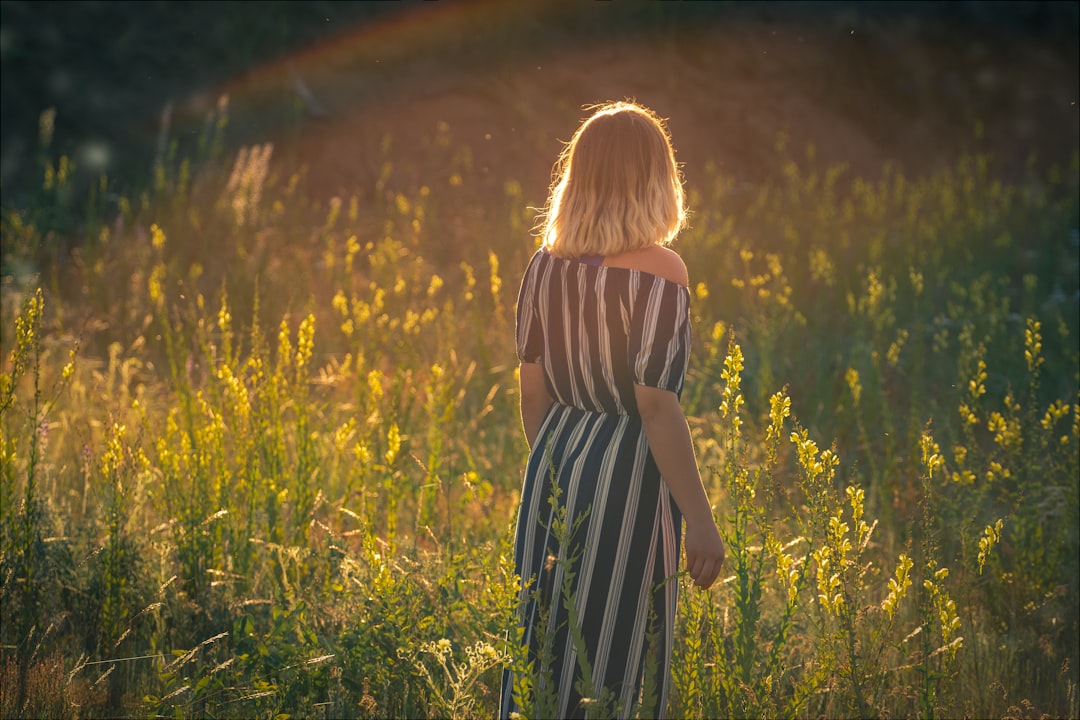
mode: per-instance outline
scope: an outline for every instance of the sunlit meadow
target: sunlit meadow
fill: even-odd
[[[180,717],[490,717],[495,711],[501,668],[517,666],[528,716],[544,716],[541,668],[529,668],[511,639],[516,595],[509,544],[526,449],[518,415],[512,320],[519,276],[534,249],[532,204],[516,178],[482,178],[446,124],[433,124],[431,175],[402,181],[387,137],[378,181],[361,196],[310,198],[301,168],[277,168],[270,144],[224,152],[225,102],[191,157],[165,154],[141,196],[116,198],[104,177],[86,199],[73,197],[72,162],[49,153],[52,116],[42,116],[42,185],[32,207],[4,208],[0,476],[1,714],[5,717],[175,716]],[[707,593],[683,585],[669,714],[676,717],[1077,717],[1078,703],[1078,243],[1078,158],[1005,182],[995,177],[992,157],[975,151],[932,177],[908,177],[890,166],[870,180],[815,163],[812,149],[790,149],[779,138],[775,177],[751,188],[715,172],[691,193],[692,220],[676,245],[692,270],[694,354],[683,400],[730,554],[721,582]]]

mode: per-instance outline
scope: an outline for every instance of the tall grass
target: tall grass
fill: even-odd
[[[71,162],[48,159],[37,206],[4,209],[0,489],[3,710],[5,716],[133,714],[196,716],[486,716],[494,712],[502,666],[522,660],[511,638],[518,597],[508,544],[526,448],[518,424],[512,333],[516,276],[532,251],[526,198],[513,178],[483,178],[443,125],[435,126],[431,168],[397,172],[387,143],[379,182],[350,197],[308,198],[301,173],[274,164],[272,146],[246,148],[224,162],[224,105],[193,162],[165,155],[147,192],[109,204],[105,178],[87,205],[56,201]],[[695,216],[678,247],[692,269],[696,339],[684,401],[731,553],[725,579],[709,593],[683,587],[669,713],[679,716],[1077,715],[1078,554],[1078,159],[1010,184],[994,178],[991,157],[975,154],[934,176],[912,179],[889,167],[873,182],[789,159],[772,183],[746,189],[721,176],[692,192]]]

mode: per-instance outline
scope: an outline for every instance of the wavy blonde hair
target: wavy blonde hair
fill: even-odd
[[[547,203],[537,221],[544,248],[558,256],[612,255],[653,245],[669,245],[687,221],[682,181],[665,122],[648,108],[628,101],[601,104],[579,128],[560,154],[553,173],[553,182]]]

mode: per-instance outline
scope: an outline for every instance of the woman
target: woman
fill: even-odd
[[[645,716],[662,714],[667,700],[682,522],[686,522],[685,545],[688,571],[696,586],[708,589],[720,571],[726,552],[701,481],[686,420],[679,404],[691,339],[687,269],[679,256],[667,247],[685,222],[683,190],[666,127],[652,111],[628,101],[602,105],[584,122],[560,155],[542,226],[543,243],[526,270],[518,299],[517,326],[522,423],[530,448],[515,537],[515,564],[522,581],[522,642],[528,646],[534,684],[528,714],[546,710],[561,718],[591,714],[627,716],[639,703]],[[517,712],[513,673],[504,673],[500,714]]]

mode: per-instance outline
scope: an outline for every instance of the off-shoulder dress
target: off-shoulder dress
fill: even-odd
[[[518,299],[516,341],[520,361],[542,364],[547,391],[555,401],[544,418],[526,466],[515,536],[515,568],[523,580],[521,625],[536,676],[550,679],[547,688],[533,687],[533,693],[555,693],[557,717],[583,717],[590,702],[623,718],[644,698],[653,706],[640,708],[645,716],[659,716],[666,705],[676,603],[682,517],[651,455],[636,403],[634,385],[645,385],[681,393],[690,353],[689,291],[682,285],[642,270],[604,266],[601,258],[569,259],[540,250],[533,256],[524,275]],[[500,716],[519,710],[513,700],[513,673],[503,675]],[[586,657],[580,657],[571,629],[579,629]]]

